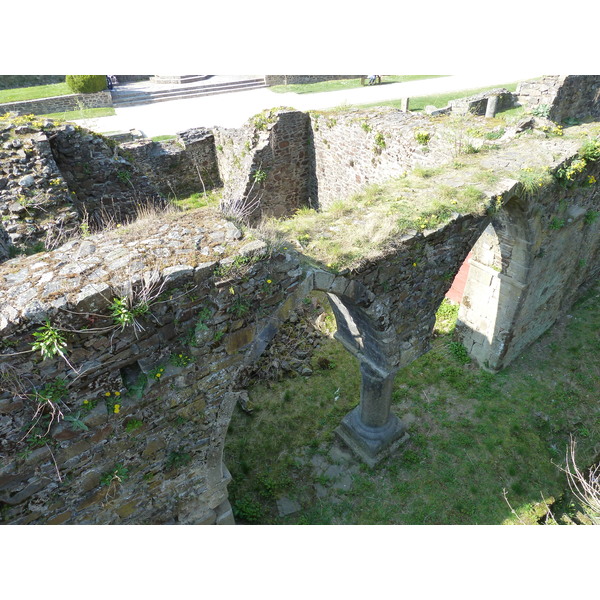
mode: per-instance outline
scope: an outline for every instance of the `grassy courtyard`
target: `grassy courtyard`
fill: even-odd
[[[598,460],[597,443],[600,438],[600,410],[597,398],[600,387],[600,286],[596,286],[554,327],[519,357],[511,366],[496,375],[484,371],[468,360],[451,336],[457,308],[444,302],[438,311],[437,334],[433,349],[401,371],[395,379],[393,411],[409,425],[410,439],[403,449],[373,469],[354,461],[349,489],[335,489],[324,473],[313,466],[330,459],[330,450],[336,439],[334,430],[343,416],[359,402],[359,363],[334,340],[328,337],[312,358],[313,374],[257,383],[249,391],[254,410],[250,415],[236,408],[226,442],[225,462],[234,477],[229,491],[239,521],[268,524],[498,524],[550,522],[564,523],[576,518],[579,508],[569,495],[566,476],[561,470],[571,435],[577,442],[577,463],[584,468]],[[282,495],[298,503],[302,509],[286,517],[279,516],[276,502]]]
[[[360,77],[352,79],[346,79],[334,80],[304,84],[294,84],[271,86],[270,90],[276,93],[288,93],[305,94],[344,90],[358,88],[362,86]],[[445,75],[383,75],[381,85],[392,83],[398,83],[442,77],[445,77]]]

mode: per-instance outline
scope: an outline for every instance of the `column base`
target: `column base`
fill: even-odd
[[[379,427],[370,427],[363,424],[360,418],[360,406],[358,406],[345,416],[340,425],[334,432],[342,439],[359,458],[372,467],[391,454],[402,444],[408,440],[409,436],[404,425],[395,415],[391,415],[386,425]]]

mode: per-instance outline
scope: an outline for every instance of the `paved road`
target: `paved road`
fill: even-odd
[[[240,127],[248,118],[265,109],[281,106],[289,106],[299,110],[322,109],[335,107],[346,104],[359,104],[478,88],[531,79],[541,75],[515,72],[511,74],[459,75],[432,79],[357,88],[350,90],[299,95],[292,93],[279,94],[265,88],[219,95],[171,101],[132,107],[117,108],[115,116],[80,121],[80,125],[101,133],[138,129],[148,137],[172,134],[194,127]]]

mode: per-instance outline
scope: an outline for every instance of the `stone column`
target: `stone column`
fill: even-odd
[[[370,363],[361,361],[361,380],[360,403],[356,408],[345,416],[336,432],[342,439],[357,455],[372,467],[392,452],[402,443],[408,439],[405,428],[400,420],[391,413],[392,388],[395,372],[387,373],[374,368]]]
[[[486,108],[485,118],[493,118],[496,113],[498,101],[498,96],[489,96]]]
[[[402,98],[401,101],[401,110],[404,112],[408,112],[409,110],[409,104],[410,98],[406,97],[408,98]]]

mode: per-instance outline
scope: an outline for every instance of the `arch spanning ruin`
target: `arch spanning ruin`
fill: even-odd
[[[232,523],[226,488],[230,478],[222,460],[224,439],[233,408],[242,395],[241,372],[259,358],[296,306],[314,289],[328,294],[337,323],[336,339],[359,360],[362,379],[360,401],[339,425],[338,434],[366,463],[375,464],[407,439],[404,425],[390,410],[394,374],[429,349],[437,309],[469,252],[473,255],[457,325],[463,344],[481,366],[495,371],[506,366],[561,315],[599,274],[600,228],[598,221],[600,161],[590,158],[581,165],[581,138],[597,140],[593,124],[581,125],[574,136],[519,136],[508,130],[498,147],[482,155],[475,168],[493,171],[498,177],[481,188],[477,208],[463,209],[459,203],[417,228],[409,227],[348,267],[331,268],[307,256],[303,248],[254,240],[214,210],[166,214],[131,224],[126,213],[111,231],[77,237],[49,252],[11,258],[0,264],[1,295],[0,420],[1,445],[0,494],[3,520],[13,523]],[[351,111],[328,116],[286,110],[264,114],[240,130],[190,136],[194,156],[184,146],[177,161],[212,160],[196,144],[214,144],[214,166],[225,183],[225,203],[259,199],[253,209],[264,216],[314,206],[328,207],[369,183],[382,183],[411,169],[447,164],[456,156],[457,132],[450,122],[391,111]],[[5,259],[18,243],[24,246],[66,223],[80,229],[86,206],[102,207],[107,184],[116,203],[120,190],[150,191],[160,206],[161,195],[151,184],[161,179],[161,153],[143,148],[145,159],[136,164],[136,144],[115,148],[91,133],[32,124],[4,124],[2,131],[5,164],[2,197],[6,228],[0,229]],[[85,174],[75,162],[64,178],[59,164],[76,143],[103,157],[104,168],[93,171],[93,185],[84,193]],[[455,190],[473,181],[477,172],[469,169],[445,173]],[[533,187],[513,177],[527,163],[540,174]],[[51,330],[66,342],[59,352],[40,352]],[[69,218],[37,218],[52,205]],[[136,192],[122,206],[131,208],[143,195]],[[28,230],[27,213],[37,217],[33,231]],[[173,174],[173,148],[165,167]],[[19,196],[37,199],[37,203],[18,203]],[[425,185],[421,194],[439,193]],[[48,143],[55,150],[39,156]]]

